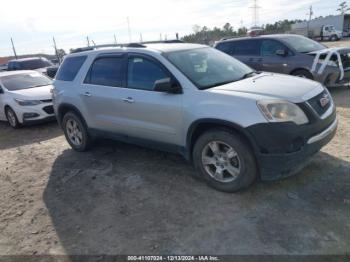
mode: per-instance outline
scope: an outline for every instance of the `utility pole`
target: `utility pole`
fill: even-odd
[[[17,55],[13,41],[13,40],[11,36],[11,41],[14,54],[15,58],[18,59]]]
[[[114,43],[117,44],[117,39],[115,33],[114,36]]]
[[[262,7],[258,6],[258,0],[254,0],[253,2],[253,6],[251,7],[253,10],[253,27],[258,27],[259,23],[259,9]]]
[[[87,41],[87,46],[90,47],[90,40],[88,36],[86,37]]]
[[[309,12],[307,13],[308,17],[307,28],[307,37],[310,37],[310,29],[309,31],[310,26],[310,22],[312,18],[313,12],[312,4],[309,9]]]
[[[133,42],[132,41],[131,33],[130,22],[129,17],[127,17],[127,23],[128,31],[129,39],[129,43]]]
[[[61,63],[60,58],[58,53],[57,48],[56,42],[54,37],[53,36],[53,41],[54,45],[55,53],[58,60],[59,65]]]
[[[176,39],[179,40],[179,35],[176,31],[176,35],[175,33],[176,36]]]
[[[142,33],[140,33],[140,43],[143,43],[143,40]]]

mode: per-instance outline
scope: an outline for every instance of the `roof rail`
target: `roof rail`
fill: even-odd
[[[154,41],[150,41],[142,42],[142,44],[147,44],[162,43],[169,43],[167,44],[176,43],[184,43],[183,41],[176,39],[172,40],[166,40]]]
[[[140,43],[134,43],[116,44],[107,44],[97,45],[86,47],[76,48],[71,50],[71,53],[77,53],[81,52],[94,50],[99,48],[116,47],[126,47],[139,48],[143,48],[147,47],[143,44],[165,43],[169,43],[167,44],[176,43],[184,43],[183,41],[179,40],[166,40],[162,41],[148,41]]]
[[[232,39],[239,38],[237,36],[234,36],[230,37],[224,37],[219,40],[219,41],[223,41]]]
[[[74,49],[71,50],[71,53],[77,53],[87,51],[89,51],[101,48],[114,47],[130,47],[139,48],[143,48],[147,47],[139,43],[127,43],[125,44],[108,44],[96,45],[87,47],[83,47]]]

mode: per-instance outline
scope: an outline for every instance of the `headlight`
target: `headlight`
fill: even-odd
[[[41,104],[41,101],[39,100],[27,100],[17,99],[13,99],[21,106],[32,106],[36,105]]]
[[[287,101],[275,100],[263,100],[256,102],[259,108],[265,117],[269,122],[286,122],[290,121],[295,123],[299,125],[305,124],[309,122],[307,117],[304,112],[300,108],[300,107],[294,104]]]

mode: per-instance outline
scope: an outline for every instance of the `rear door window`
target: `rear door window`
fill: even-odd
[[[120,87],[122,86],[123,70],[123,63],[124,59],[121,55],[120,57],[105,57],[96,59],[93,64],[84,82],[90,84],[107,86]]]
[[[60,67],[58,72],[56,76],[56,80],[67,81],[73,81],[75,78],[81,67],[85,61],[87,57],[85,56],[75,56],[73,57],[69,57],[65,59],[63,63]]]
[[[243,40],[239,41],[235,41],[234,49],[233,54],[236,55],[246,55],[244,56],[254,55],[258,56],[260,52],[260,41],[258,40]]]

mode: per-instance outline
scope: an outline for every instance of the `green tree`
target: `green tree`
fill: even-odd
[[[337,10],[338,11],[342,14],[344,14],[348,11],[350,10],[346,1],[343,1],[343,2],[339,4],[339,6]]]

